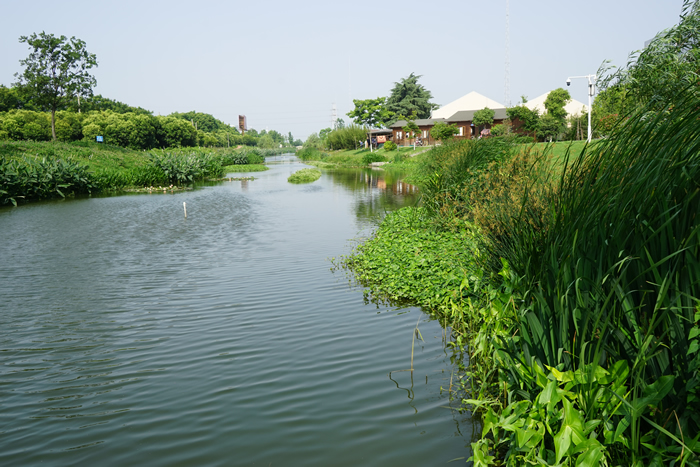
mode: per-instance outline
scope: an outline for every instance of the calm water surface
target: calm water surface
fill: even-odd
[[[332,273],[329,258],[348,253],[356,240],[370,232],[378,215],[416,201],[415,190],[390,174],[365,170],[330,171],[312,185],[291,185],[285,179],[304,165],[285,155],[250,182],[232,181],[173,195],[137,195],[39,203],[0,210],[0,279],[0,465],[97,465],[442,465],[455,458],[468,457],[472,424],[451,409],[447,389],[454,367],[443,344],[441,328],[415,308],[403,309],[364,304],[362,290],[350,285],[344,272]],[[389,372],[409,368],[413,330],[418,321],[424,340],[416,345],[413,380],[409,372]],[[187,202],[188,218],[184,219],[182,202]]]

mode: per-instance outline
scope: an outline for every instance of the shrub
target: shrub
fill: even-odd
[[[368,165],[374,162],[381,162],[386,161],[386,158],[382,155],[376,152],[368,152],[363,155],[362,160],[363,164]]]
[[[394,151],[398,148],[397,144],[392,141],[388,141],[384,144],[383,148],[387,151]]]

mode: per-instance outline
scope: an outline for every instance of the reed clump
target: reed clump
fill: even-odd
[[[690,93],[652,114],[643,109],[632,115],[606,139],[562,158],[497,139],[454,143],[430,151],[415,178],[421,187],[424,216],[418,226],[422,234],[435,238],[445,235],[468,235],[471,241],[434,243],[438,256],[456,253],[471,258],[459,267],[437,263],[432,284],[405,272],[402,265],[422,260],[425,243],[407,223],[394,229],[393,215],[384,221],[376,236],[357,249],[347,264],[357,272],[363,283],[384,296],[405,296],[428,308],[453,331],[454,345],[468,350],[469,366],[461,384],[467,408],[481,414],[483,437],[473,445],[474,465],[520,465],[537,462],[541,465],[700,465],[700,161],[700,106]],[[388,228],[392,243],[403,247],[393,250],[391,259],[380,249]],[[428,297],[413,291],[431,290]]]

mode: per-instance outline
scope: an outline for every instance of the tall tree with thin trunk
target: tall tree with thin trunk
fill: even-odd
[[[66,106],[70,100],[81,97],[92,97],[92,89],[96,84],[96,78],[87,71],[97,66],[96,56],[87,52],[84,41],[73,37],[69,39],[64,36],[57,37],[42,31],[39,35],[34,33],[30,36],[21,36],[18,42],[28,44],[31,51],[28,57],[19,63],[25,67],[24,72],[15,74],[18,79],[17,84],[25,95],[42,108],[51,112],[52,139],[56,142],[55,117],[56,111]]]

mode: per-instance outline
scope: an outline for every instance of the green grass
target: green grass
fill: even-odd
[[[306,168],[298,171],[294,173],[288,177],[288,182],[296,184],[311,183],[317,180],[321,177],[321,171],[317,169]]]
[[[257,164],[244,164],[240,165],[228,165],[223,168],[224,173],[245,172],[257,172],[269,170],[269,167],[263,165]]]

